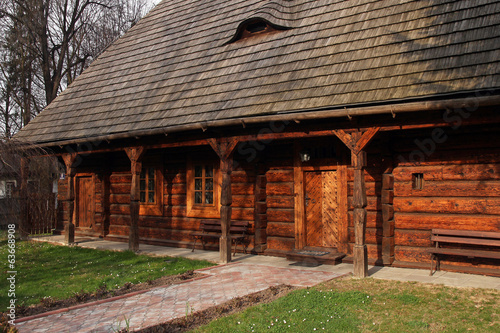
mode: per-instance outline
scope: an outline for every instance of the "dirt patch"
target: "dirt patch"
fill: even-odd
[[[287,285],[280,285],[275,287],[271,287],[263,291],[233,299],[223,304],[209,308],[181,318],[177,318],[162,324],[133,332],[148,333],[175,332],[184,332],[192,330],[200,326],[207,324],[216,319],[240,312],[251,306],[263,303],[269,303],[288,294],[289,292],[299,288]],[[126,332],[124,329],[122,332]]]
[[[151,288],[170,285],[194,278],[204,276],[204,274],[194,273],[194,271],[189,271],[182,274],[171,276],[167,276],[154,280],[137,284],[127,283],[119,289],[108,290],[106,286],[103,286],[98,290],[92,293],[84,292],[78,292],[71,298],[60,300],[55,300],[50,297],[43,298],[39,304],[27,306],[20,306],[16,307],[16,318],[20,318],[69,307],[122,295],[138,291],[151,289]]]

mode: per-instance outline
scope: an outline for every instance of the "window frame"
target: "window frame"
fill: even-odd
[[[186,199],[187,217],[213,218],[220,218],[220,193],[221,175],[219,171],[219,162],[212,159],[200,159],[195,162],[190,158],[188,160],[186,172],[186,178],[187,188]],[[213,165],[213,204],[195,203],[195,193],[200,191],[195,191],[195,179],[200,177],[195,177],[195,167],[200,165],[203,166],[204,171],[207,165]],[[204,201],[205,196],[202,194],[202,201]],[[202,182],[203,186],[206,182]]]
[[[140,206],[139,211],[139,215],[144,216],[163,216],[163,169],[160,165],[156,164],[148,163],[143,163],[139,177],[141,180],[142,170],[146,169],[153,168],[155,173],[155,193],[154,195],[155,199],[154,203],[140,201],[140,193],[139,196],[139,200]],[[148,187],[148,183],[146,181],[146,188]],[[141,192],[139,184],[139,193]],[[146,191],[146,196],[148,192],[150,191]],[[146,197],[146,201],[148,198]]]

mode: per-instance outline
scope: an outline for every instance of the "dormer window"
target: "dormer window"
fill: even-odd
[[[283,30],[287,30],[288,28],[281,27],[274,25],[263,19],[252,19],[242,23],[239,27],[234,37],[226,43],[231,43],[241,39],[245,39],[266,34],[277,32]]]
[[[243,39],[258,35],[275,31],[277,31],[278,30],[269,25],[266,21],[262,20],[256,20],[258,21],[253,21],[249,22],[243,26],[238,38],[236,39]]]
[[[266,22],[262,21],[258,21],[253,23],[248,24],[245,28],[245,31],[251,34],[255,33],[264,32],[268,29],[270,28]]]

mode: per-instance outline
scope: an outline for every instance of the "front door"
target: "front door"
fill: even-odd
[[[81,228],[91,228],[93,221],[94,216],[93,184],[93,180],[91,176],[85,176],[81,177],[77,177],[76,180],[77,207],[76,212],[76,221],[75,226]]]
[[[305,173],[305,189],[306,235],[306,246],[313,247],[337,247],[338,239],[339,215],[338,192],[338,180],[337,171],[311,171]]]

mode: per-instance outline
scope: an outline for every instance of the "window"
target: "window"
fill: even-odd
[[[197,162],[189,161],[187,168],[187,215],[191,217],[212,218],[218,218],[220,215],[219,194],[220,173],[218,172],[217,163],[212,161],[202,162]]]
[[[140,179],[140,200],[141,204],[155,204],[157,200],[156,199],[156,181],[155,168],[151,167],[146,168],[142,168]]]
[[[214,205],[214,169],[213,165],[209,164],[203,165],[194,165],[194,204],[199,205]]]
[[[11,181],[7,181],[5,185],[5,197],[8,198],[12,198],[14,189],[15,187],[15,182]]]
[[[139,187],[140,215],[153,216],[161,216],[163,213],[163,175],[160,167],[153,166],[149,165],[150,166],[143,166],[140,176]]]
[[[422,173],[413,173],[412,176],[412,188],[418,190],[420,190],[424,188],[424,174]]]

